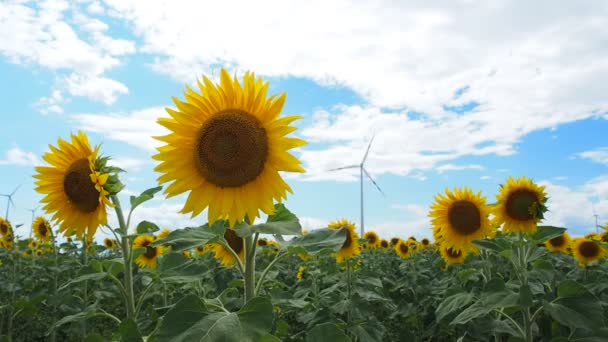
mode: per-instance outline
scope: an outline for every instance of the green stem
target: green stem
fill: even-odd
[[[153,286],[155,283],[153,280],[144,290],[140,295],[135,311],[135,315],[137,316],[138,315],[140,311],[146,296],[148,292]]]
[[[205,303],[206,306],[218,309],[226,313],[231,313],[227,309],[222,306],[211,303]]]
[[[58,274],[57,270],[58,266],[58,253],[54,233],[51,238],[54,254],[54,264],[55,270],[53,280],[53,294],[56,298],[57,295],[58,285]],[[50,337],[50,341],[52,342],[56,341],[56,332],[54,328],[53,330]],[[56,319],[57,309],[57,308],[56,304],[53,308],[53,319]]]
[[[120,228],[121,235],[121,245],[124,267],[124,287],[126,294],[126,309],[127,319],[131,319],[135,320],[135,309],[133,285],[132,262],[132,254],[131,252],[128,234],[128,227],[124,219],[124,215],[118,197],[115,195],[110,195],[113,204],[114,204]]]
[[[519,236],[518,255],[519,253],[520,266],[519,271],[521,275],[521,286],[528,287],[527,266],[527,260],[529,251],[526,244],[524,240],[523,233],[520,233]],[[524,337],[527,342],[533,342],[531,329],[532,325],[530,309],[531,308],[527,307],[523,311],[523,316],[524,330],[525,334]]]
[[[246,304],[248,302],[254,297],[255,291],[255,245],[253,245],[253,237],[249,236],[244,239],[244,252],[245,258],[244,273],[244,283],[245,291],[244,298]]]
[[[87,308],[88,304],[88,282],[86,279],[83,283],[83,310],[84,312]],[[83,254],[83,266],[86,268],[88,265],[88,259],[87,240],[86,235],[83,240],[82,252]],[[87,336],[87,327],[86,320],[83,320],[81,325],[82,331],[82,336]]]
[[[514,325],[517,329],[523,338],[526,334],[520,325],[509,315],[505,313],[500,310],[496,309],[494,309],[494,312],[496,312],[502,315],[514,324]]]
[[[258,296],[261,290],[262,286],[263,283],[267,274],[274,265],[280,260],[290,254],[286,253],[280,254],[278,251],[275,257],[264,270],[259,279],[256,285],[254,295]]]
[[[351,318],[351,262],[350,258],[346,260],[347,264],[347,297],[348,301],[347,320],[347,326],[350,326]]]

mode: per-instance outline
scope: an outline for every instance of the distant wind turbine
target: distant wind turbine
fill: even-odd
[[[31,224],[32,226],[34,221],[35,215],[35,213],[39,207],[36,207],[31,209],[26,209],[26,210],[31,212],[32,213]],[[32,231],[32,230],[30,230],[30,237],[31,239]]]
[[[360,237],[362,238],[365,232],[364,227],[364,203],[363,180],[364,173],[374,185],[380,192],[384,196],[386,196],[382,189],[378,185],[368,172],[364,167],[365,162],[369,154],[371,146],[375,136],[375,133],[370,140],[366,151],[360,164],[354,165],[345,166],[327,170],[330,171],[334,171],[347,169],[360,168],[360,212],[361,218]]]
[[[0,196],[8,197],[7,198],[7,207],[6,212],[5,219],[8,220],[9,210],[11,203],[15,208],[15,205],[12,199],[12,197],[20,187],[22,185],[18,185],[13,191],[12,193],[8,194],[0,194]]]

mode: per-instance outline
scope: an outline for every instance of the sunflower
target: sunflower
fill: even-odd
[[[109,238],[105,238],[104,241],[104,246],[108,249],[114,249],[116,246],[116,244],[114,240]]]
[[[396,253],[400,258],[404,259],[409,258],[412,252],[411,248],[408,246],[407,242],[403,241],[404,240],[399,240],[399,242],[393,246]]]
[[[387,240],[383,239],[381,239],[380,242],[380,246],[385,249],[389,247],[389,242]]]
[[[259,238],[257,241],[257,245],[262,247],[263,246],[267,246],[268,244],[268,240],[265,238]]]
[[[278,250],[279,248],[279,246],[277,242],[273,240],[268,240],[267,243],[268,247],[269,247],[274,251]]]
[[[161,230],[156,237],[158,239],[162,239],[168,236],[171,232],[171,230],[167,228],[166,228],[162,230]]]
[[[190,250],[184,250],[183,252],[182,250],[182,255],[187,258],[192,258],[192,254]]]
[[[589,263],[602,258],[606,255],[606,250],[602,247],[595,241],[590,239],[582,238],[575,238],[572,243],[572,252],[574,256],[578,261],[580,266],[585,266]]]
[[[461,250],[446,246],[447,245],[443,245],[441,246],[440,247],[440,253],[443,259],[446,263],[451,264],[463,263],[466,255],[467,254],[466,250]]]
[[[31,250],[35,250],[40,246],[39,242],[31,238],[28,244],[28,248]]]
[[[602,241],[606,243],[607,241],[608,243],[608,231],[603,232],[600,236]]]
[[[43,242],[48,242],[52,234],[51,227],[48,221],[44,217],[38,216],[33,222],[31,227],[34,234],[37,239]]]
[[[298,272],[296,276],[297,280],[300,281],[304,279],[305,272],[305,268],[304,266],[300,266]]]
[[[197,256],[201,256],[207,252],[209,251],[208,245],[202,245],[195,247],[195,253]]]
[[[417,241],[416,240],[412,240],[408,239],[407,243],[412,252],[412,253],[418,250],[418,245],[419,245]]]
[[[336,259],[339,264],[349,258],[353,257],[360,254],[359,235],[355,231],[355,225],[351,222],[345,219],[340,219],[342,220],[334,221],[329,223],[328,228],[334,229],[338,229],[345,228],[347,232],[345,241],[336,255]]]
[[[37,257],[38,257],[42,256],[44,252],[42,251],[44,250],[38,249],[37,249],[35,253]]]
[[[561,252],[568,255],[568,249],[570,248],[572,240],[568,233],[564,232],[563,234],[548,240],[545,243],[546,248],[553,252]]]
[[[435,203],[432,205],[430,215],[434,229],[435,237],[436,241],[440,241],[448,247],[452,247],[457,250],[467,249],[473,240],[480,239],[487,237],[493,237],[495,233],[488,220],[489,208],[485,203],[485,197],[481,197],[481,193],[474,194],[469,188],[465,187],[464,189],[456,188],[453,192],[448,189],[445,190],[446,197],[440,194],[435,197]]]
[[[497,204],[492,211],[495,217],[492,224],[497,226],[504,223],[502,231],[507,234],[521,233],[528,234],[536,232],[537,224],[544,218],[544,214],[547,210],[545,205],[547,198],[544,190],[544,186],[539,186],[525,177],[517,178],[509,177],[505,185],[501,185],[500,193],[497,196]]]
[[[417,241],[417,240],[414,236],[410,236],[408,239],[408,241]]]
[[[393,246],[397,244],[401,239],[397,237],[394,237],[390,239],[390,245]]]
[[[109,192],[104,189],[110,174],[100,172],[106,168],[105,164],[107,158],[98,159],[99,145],[92,150],[87,137],[81,130],[75,135],[71,134],[71,143],[59,138],[58,143],[59,148],[49,145],[51,151],[44,154],[42,158],[52,166],[36,166],[36,191],[46,196],[42,200],[46,212],[53,215],[53,219],[59,223],[59,230],[66,235],[71,235],[74,230],[80,239],[86,233],[87,237],[92,237],[99,225],[107,224],[107,215],[106,206],[112,206],[108,198]]]
[[[186,86],[185,103],[174,97],[177,110],[166,108],[171,118],[159,118],[158,123],[171,131],[168,135],[155,138],[167,144],[158,148],[159,153],[152,157],[161,162],[154,170],[164,174],[158,178],[160,183],[173,182],[164,190],[168,198],[190,190],[189,195],[181,212],[190,213],[194,217],[208,207],[208,220],[210,224],[218,219],[227,217],[231,226],[247,217],[252,221],[259,216],[259,209],[268,214],[272,214],[274,210],[274,200],[279,201],[287,198],[286,191],[293,192],[278,171],[304,172],[299,160],[288,153],[289,149],[305,145],[305,140],[285,137],[297,128],[288,125],[301,117],[297,116],[278,117],[287,95],[266,97],[269,84],[249,72],[245,73],[242,87],[236,76],[232,78],[222,67],[219,85],[215,85],[203,75],[203,83],[199,82],[200,94]]]
[[[138,256],[135,261],[138,266],[142,268],[156,268],[157,260],[158,256],[162,255],[164,251],[164,247],[162,246],[154,247],[150,246],[155,240],[154,236],[146,235],[141,235],[136,237],[133,243],[133,248],[145,248],[145,252]]]
[[[366,243],[366,247],[369,248],[375,248],[379,247],[380,241],[380,239],[377,233],[373,231],[368,231],[364,233],[364,239],[368,240]]]
[[[5,220],[6,219],[0,217],[0,237],[4,237],[10,234],[12,234],[12,226],[10,222],[11,221]]]
[[[586,235],[585,236],[586,239],[594,240],[596,241],[600,241],[602,239],[601,235],[593,232]]]
[[[431,243],[429,239],[425,238],[423,238],[420,243],[421,249],[423,249],[427,248],[431,246]]]
[[[303,236],[309,234],[310,231],[308,229],[304,229],[301,231],[301,235]]]
[[[214,256],[220,263],[222,265],[229,268],[235,265],[236,259],[232,253],[223,245],[219,243],[211,243],[207,245],[210,251],[214,252]],[[243,239],[238,236],[235,231],[231,229],[227,229],[224,235],[224,239],[225,239],[232,250],[238,255],[240,260],[243,261],[244,259],[244,243]]]

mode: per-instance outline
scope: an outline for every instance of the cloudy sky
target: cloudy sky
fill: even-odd
[[[36,1],[2,0],[0,8],[0,193],[9,193],[20,183],[9,218],[16,223],[28,224],[41,196],[33,191],[32,170],[51,143],[81,128],[88,133],[93,144],[100,143],[116,164],[129,171],[121,177],[127,185],[123,202],[128,196],[156,185],[155,163],[150,158],[158,145],[149,137],[165,132],[155,121],[182,91],[204,73],[216,78],[222,65],[232,73],[251,70],[271,81],[270,93],[288,92],[284,114],[302,114],[295,135],[310,141],[307,146],[294,152],[303,162],[307,174],[287,177],[295,192],[285,204],[301,218],[305,228],[316,228],[342,216],[359,223],[359,172],[355,169],[329,173],[328,169],[360,163],[371,136],[376,134],[365,167],[387,196],[382,196],[368,179],[364,180],[366,229],[375,229],[385,236],[430,236],[428,210],[435,194],[449,187],[468,185],[494,201],[499,185],[509,176],[527,175],[545,186],[550,197],[546,223],[568,227],[579,235],[595,230],[595,212],[601,224],[608,221],[608,52],[608,1],[509,1],[505,0],[393,1],[187,1],[89,0],[69,1]],[[172,228],[204,223],[205,215],[192,219],[178,213],[183,197],[170,200],[160,198],[147,203],[135,215]],[[0,211],[3,217],[7,199],[0,197]]]

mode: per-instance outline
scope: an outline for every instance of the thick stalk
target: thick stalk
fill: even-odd
[[[278,251],[275,257],[264,270],[261,275],[256,285],[254,295],[258,296],[261,289],[264,281],[267,274],[274,265],[285,256],[290,255],[287,253],[280,254]]]
[[[117,215],[121,236],[121,245],[124,267],[124,286],[126,294],[127,303],[126,304],[126,309],[127,319],[131,319],[135,320],[135,309],[133,285],[132,263],[131,260],[132,255],[128,235],[128,227],[125,222],[123,212],[118,197],[115,195],[111,195],[111,199]]]
[[[244,248],[245,264],[244,266],[245,270],[244,278],[245,294],[244,298],[246,303],[251,300],[254,296],[255,292],[255,247],[257,247],[253,245],[253,237],[249,236],[244,239]]]
[[[88,302],[88,281],[85,280],[83,283],[83,310],[84,312],[87,308]],[[88,266],[88,251],[86,237],[85,237],[83,241],[82,252],[83,256],[83,266],[86,267]],[[83,320],[81,325],[82,331],[82,336],[87,336],[87,327],[86,320]]]
[[[52,245],[54,253],[54,266],[55,268],[53,280],[53,294],[56,298],[57,295],[58,283],[58,274],[57,270],[58,266],[58,253],[54,234],[51,238]],[[56,329],[53,329],[50,336],[50,340],[51,342],[55,342],[56,340]],[[53,319],[57,319],[56,315],[57,313],[57,307],[56,304],[53,308]]]

